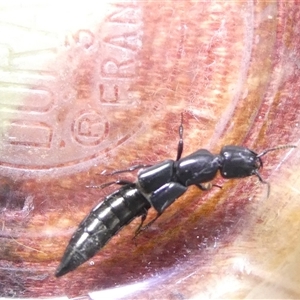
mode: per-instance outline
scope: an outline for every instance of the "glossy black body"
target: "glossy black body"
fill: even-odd
[[[201,149],[179,160],[175,164],[176,176],[178,179],[183,185],[188,186],[195,184],[204,183],[212,180],[216,175],[218,170],[221,165],[221,160],[219,155],[212,155],[209,151],[204,149]]]
[[[135,218],[144,214],[150,208],[150,204],[141,194],[134,184],[128,184],[106,197],[103,202],[97,205],[81,223],[71,239],[66,249],[58,269],[57,268],[56,276],[61,276],[75,269],[80,265],[92,257],[124,226],[131,222]]]
[[[180,140],[178,148],[177,160],[166,160],[140,170],[134,183],[130,183],[123,181],[116,181],[115,183],[124,185],[118,190],[105,198],[104,201],[97,205],[80,225],[72,237],[62,259],[61,263],[56,272],[57,277],[61,276],[73,270],[92,257],[124,226],[137,217],[142,216],[142,222],[137,230],[136,234],[154,222],[164,211],[169,206],[188,189],[189,185],[195,185],[204,191],[202,183],[208,182],[216,177],[218,170],[224,178],[241,178],[256,175],[261,182],[265,183],[261,178],[258,171],[262,165],[261,156],[270,151],[278,149],[276,148],[270,149],[258,155],[258,154],[244,147],[238,146],[226,146],[222,148],[220,154],[215,155],[204,149],[201,149],[183,158],[180,158],[182,151],[182,129],[180,132]],[[144,227],[142,225],[151,206],[157,211],[157,217]],[[128,169],[131,170],[142,167],[138,166]]]

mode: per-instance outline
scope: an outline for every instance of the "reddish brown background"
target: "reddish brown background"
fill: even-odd
[[[138,2],[143,11],[143,45],[139,55],[138,79],[131,88],[140,94],[141,105],[115,117],[127,128],[136,124],[136,118],[143,119],[143,126],[122,144],[108,152],[103,163],[88,170],[54,179],[45,177],[27,180],[1,179],[3,193],[18,207],[18,195],[34,195],[34,211],[27,215],[12,212],[3,215],[0,243],[0,295],[9,297],[84,296],[89,292],[151,280],[141,287],[133,285],[127,299],[185,299],[193,297],[236,298],[272,297],[295,298],[300,296],[300,279],[298,269],[300,257],[299,149],[270,153],[264,160],[263,177],[271,183],[271,195],[266,199],[266,187],[259,184],[256,178],[227,181],[217,178],[216,183],[223,185],[222,190],[214,189],[206,194],[193,187],[168,209],[158,221],[134,243],[131,238],[139,220],[133,222],[112,240],[97,256],[74,272],[58,279],[53,275],[69,238],[81,220],[99,200],[115,188],[102,190],[88,189],[86,185],[110,181],[108,177],[96,175],[101,171],[125,168],[140,162],[151,163],[176,156],[180,113],[184,112],[184,155],[202,147],[217,153],[224,144],[242,144],[258,152],[266,148],[284,144],[298,144],[299,137],[300,105],[299,99],[300,87],[300,7],[297,1],[266,1],[254,2],[230,1],[222,3],[193,1]],[[61,67],[65,68],[63,59],[58,57]]]

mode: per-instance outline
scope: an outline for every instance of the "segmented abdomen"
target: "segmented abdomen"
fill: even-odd
[[[61,263],[56,272],[56,276],[61,276],[76,268],[83,263],[95,255],[108,241],[112,237],[124,226],[131,222],[135,218],[142,215],[150,208],[150,204],[135,186],[135,184],[122,186],[124,187],[106,197],[103,202],[97,205],[81,223],[69,242],[63,257]]]

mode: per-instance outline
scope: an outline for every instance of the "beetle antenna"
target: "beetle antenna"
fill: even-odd
[[[258,178],[260,182],[267,185],[267,198],[269,197],[270,193],[270,183],[262,179],[262,178],[258,171],[255,171],[255,174]]]
[[[265,150],[256,156],[260,159],[263,156],[269,152],[278,150],[282,149],[291,148],[296,148],[296,146],[294,145],[281,145],[283,146],[279,146],[272,148],[270,148]],[[259,179],[260,182],[264,184],[267,184],[267,190],[268,188],[267,194],[267,198],[269,197],[270,191],[270,186],[269,182],[263,180],[258,171],[256,169],[255,174]],[[262,166],[262,161],[261,164]]]
[[[268,153],[269,152],[282,149],[289,148],[295,148],[298,146],[292,145],[281,145],[283,146],[279,146],[272,148],[264,150],[264,151],[257,155],[257,158],[261,157]]]

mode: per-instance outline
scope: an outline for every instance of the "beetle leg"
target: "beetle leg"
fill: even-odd
[[[195,184],[199,189],[203,191],[207,191],[211,189],[213,187],[217,187],[221,189],[222,189],[222,186],[221,186],[214,184],[209,183],[203,184],[202,184],[198,183],[200,184]]]
[[[99,185],[95,185],[85,186],[88,188],[102,189],[109,186],[113,184],[123,185],[127,185],[127,184],[131,185],[135,183],[132,182],[127,180],[118,180],[109,182]]]
[[[179,127],[179,140],[177,150],[177,154],[176,161],[178,161],[181,157],[183,150],[183,115],[181,112],[181,123]]]
[[[135,165],[130,167],[126,169],[120,170],[116,170],[110,173],[104,174],[107,176],[109,176],[122,173],[128,172],[132,172],[138,169],[150,167],[153,165],[145,164],[138,164],[140,165]]]
[[[136,231],[135,230],[135,234],[134,239],[143,231],[148,229],[161,215],[163,213],[157,213],[156,217],[144,226],[142,226],[147,216],[147,211],[143,216],[142,214],[141,222]]]
[[[141,221],[135,232],[135,234],[133,238],[134,239],[136,238],[138,234],[142,231],[141,229],[145,220],[146,220],[147,215],[148,211],[146,209],[145,211],[142,215],[141,217]]]

